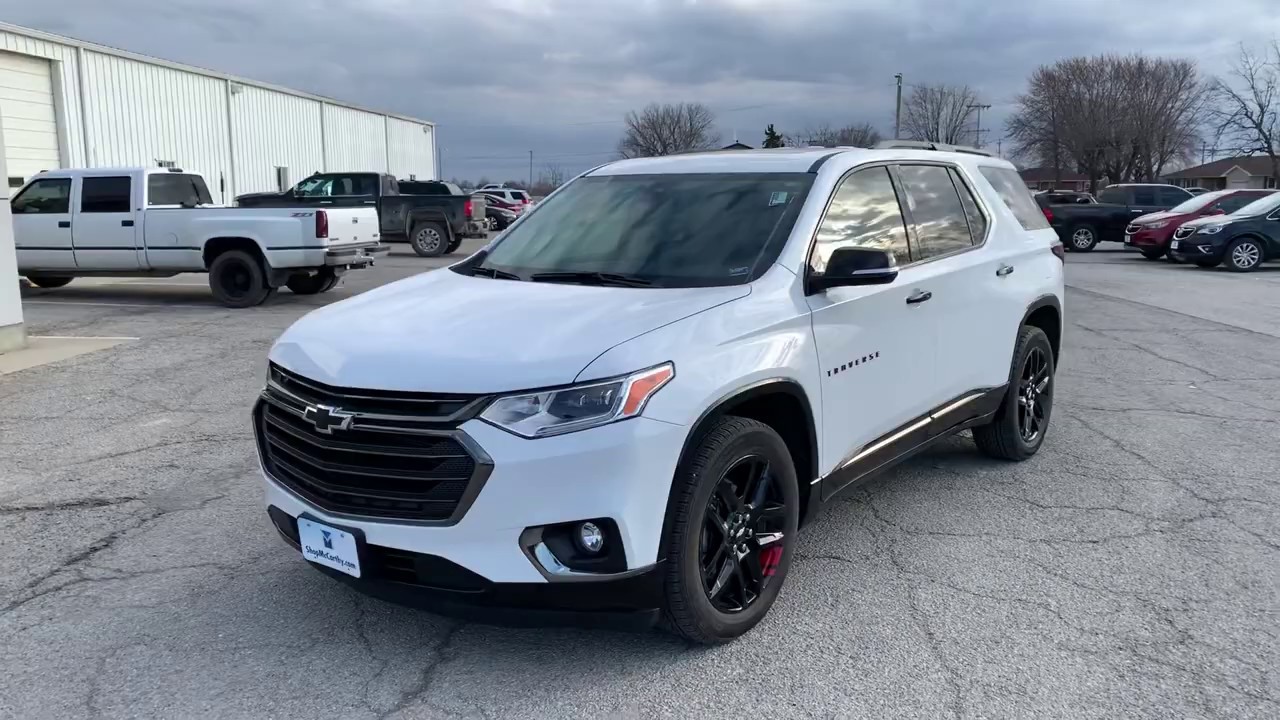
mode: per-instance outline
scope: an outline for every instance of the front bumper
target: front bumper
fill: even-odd
[[[646,583],[661,584],[658,554],[672,479],[689,428],[643,417],[580,432],[533,440],[521,438],[475,419],[459,427],[492,460],[492,468],[470,507],[454,524],[428,524],[329,513],[302,499],[264,472],[267,503],[277,527],[287,538],[299,515],[360,532],[368,546],[378,551],[414,555],[414,566],[442,562],[474,576],[478,586],[465,591],[393,581],[389,586],[375,573],[367,579],[340,578],[374,595],[407,594],[401,602],[476,606],[482,608],[526,607],[541,610],[649,612],[659,607],[657,594]],[[597,518],[612,519],[625,554],[625,570],[617,573],[559,575],[538,563],[521,540],[529,528]]]
[[[1171,241],[1169,253],[1178,259],[1187,261],[1220,262],[1225,252],[1225,243],[1208,239],[1200,235],[1193,235],[1185,239],[1176,239]]]
[[[1126,233],[1124,242],[1126,246],[1144,249],[1165,248],[1169,243],[1173,233],[1165,229],[1145,229],[1130,234]]]

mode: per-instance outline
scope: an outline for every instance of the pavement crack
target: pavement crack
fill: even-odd
[[[392,708],[378,716],[379,720],[383,720],[399,713],[427,694],[431,689],[436,674],[442,665],[452,659],[452,643],[457,634],[469,624],[465,622],[457,622],[448,629],[441,637],[437,645],[434,659],[423,668],[418,681],[415,685],[406,691]]]
[[[17,506],[0,506],[0,515],[56,511],[89,509],[114,506],[139,501],[140,498],[129,496],[117,498],[92,498],[35,505]]]

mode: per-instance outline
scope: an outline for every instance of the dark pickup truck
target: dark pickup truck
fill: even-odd
[[[399,181],[387,173],[319,173],[310,176],[285,192],[244,194],[236,198],[236,205],[242,207],[342,206],[375,205],[379,215],[381,239],[385,242],[408,241],[415,252],[421,256],[432,257],[454,252],[466,236],[483,232],[485,213],[483,201],[463,193],[447,183],[430,181]]]
[[[1069,251],[1089,252],[1101,241],[1124,242],[1126,228],[1134,218],[1150,213],[1167,210],[1191,198],[1191,194],[1177,186],[1156,184],[1119,184],[1108,186],[1099,194],[1097,203],[1052,204],[1042,207],[1043,212]]]

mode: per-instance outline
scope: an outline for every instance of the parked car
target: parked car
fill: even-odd
[[[1035,194],[1036,201],[1042,208],[1050,205],[1073,204],[1090,204],[1098,202],[1092,194],[1086,192],[1053,190],[1051,191],[1043,191]]]
[[[1126,229],[1125,245],[1140,250],[1145,258],[1155,260],[1165,256],[1176,229],[1184,223],[1199,217],[1230,214],[1260,198],[1275,192],[1274,190],[1223,190],[1198,195],[1167,211],[1138,216]]]
[[[497,198],[512,203],[528,206],[532,204],[531,196],[527,192],[518,189],[500,188],[482,188],[476,193]]]
[[[1098,195],[1098,203],[1052,206],[1044,213],[1070,251],[1089,252],[1101,241],[1124,242],[1125,229],[1135,217],[1172,208],[1191,198],[1185,190],[1171,185],[1143,184],[1119,184],[1108,186]]]
[[[488,223],[488,229],[492,231],[500,231],[504,230],[519,218],[519,213],[511,209],[491,203],[487,203],[485,208],[486,216]]]
[[[1188,187],[1190,188],[1185,188],[1190,194],[1195,195],[1200,195],[1209,192],[1209,189],[1201,187]]]
[[[725,643],[756,625],[773,604],[795,558],[797,529],[839,492],[952,434],[971,428],[979,451],[997,458],[1022,461],[1037,453],[1049,429],[1062,327],[1063,249],[1011,164],[978,152],[889,148],[875,149],[795,149],[667,156],[610,163],[568,183],[468,261],[416,276],[311,313],[289,328],[271,349],[268,382],[253,412],[269,514],[281,536],[315,567],[372,595],[495,621],[521,610],[591,621],[610,616],[645,625],[658,620],[695,643]]]
[[[469,194],[402,194],[399,182],[392,175],[376,173],[321,173],[310,176],[285,192],[244,194],[235,199],[239,207],[331,207],[372,205],[376,208],[383,240],[389,242],[407,240],[415,252],[421,256],[432,257],[454,252],[468,234],[479,231],[486,213]]]
[[[1170,245],[1170,254],[1183,261],[1192,262],[1201,267],[1214,267],[1222,263],[1229,271],[1246,272],[1256,269],[1262,262],[1280,258],[1280,193],[1272,193],[1253,202],[1228,215],[1204,217],[1182,224],[1175,232]]]
[[[184,272],[207,272],[214,297],[228,307],[242,308],[260,304],[283,285],[298,294],[315,294],[331,289],[345,271],[368,266],[388,249],[380,243],[376,214],[371,207],[327,208],[300,213],[286,208],[214,208],[203,177],[177,169],[135,168],[53,170],[40,173],[27,182],[10,201],[19,273],[38,288],[57,288],[85,275],[170,277]]]

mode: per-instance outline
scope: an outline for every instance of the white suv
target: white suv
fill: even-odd
[[[1011,164],[973,151],[892,147],[869,150],[811,149],[721,152],[620,161],[592,170],[557,191],[480,252],[457,265],[415,276],[314,311],[287,330],[270,352],[269,380],[254,415],[270,515],[281,534],[317,567],[374,595],[491,620],[516,611],[542,616],[665,624],[694,642],[724,642],[754,627],[776,599],[797,549],[797,530],[837,493],[958,430],[971,429],[978,448],[993,457],[1022,461],[1037,452],[1048,429],[1063,322],[1063,249]]]

